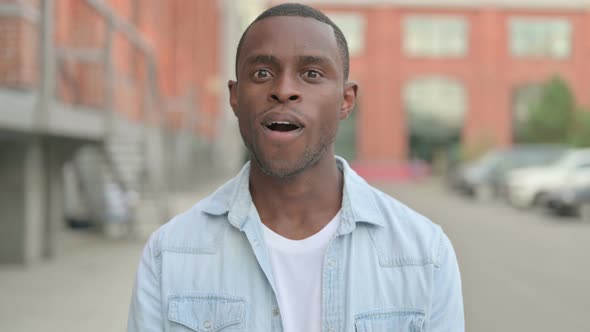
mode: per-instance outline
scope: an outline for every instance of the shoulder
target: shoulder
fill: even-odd
[[[215,215],[206,212],[211,205],[212,195],[201,200],[185,211],[175,216],[153,233],[149,241],[157,248],[159,252],[166,251],[189,253],[193,253],[212,254],[216,252],[219,240],[228,225],[226,214]]]
[[[382,226],[371,228],[371,234],[381,255],[380,260],[383,265],[397,266],[402,265],[422,265],[431,264],[438,265],[440,248],[445,238],[442,228],[423,215],[387,194],[367,184],[370,188],[370,192],[375,203],[376,215]]]
[[[379,261],[382,266],[391,266],[439,264],[439,260],[441,243],[444,239],[444,234],[440,226],[435,224],[431,220],[394,198],[369,184],[353,170],[349,166],[342,158],[337,158],[345,177],[343,200],[343,207],[356,222],[365,222],[371,225],[367,229],[379,255]]]
[[[157,242],[162,251],[169,251],[195,253],[215,253],[218,248],[223,233],[229,225],[228,218],[228,213],[232,205],[236,204],[238,196],[243,196],[244,187],[247,186],[247,173],[249,169],[247,164],[238,175],[220,187],[208,196],[200,200],[190,208],[174,217],[155,232],[150,241]]]

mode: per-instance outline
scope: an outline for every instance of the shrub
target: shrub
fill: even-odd
[[[581,108],[577,108],[579,109],[575,112],[574,119],[571,125],[568,139],[568,143],[576,147],[590,147],[590,111]]]
[[[573,118],[576,114],[576,101],[566,81],[558,77],[554,77],[544,84],[542,88],[541,95],[538,101],[532,105],[530,110],[529,115],[524,127],[524,141],[534,143],[567,143],[570,135],[570,130]]]

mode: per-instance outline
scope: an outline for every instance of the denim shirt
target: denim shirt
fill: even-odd
[[[128,331],[138,332],[165,331],[175,332],[186,331],[283,331],[281,317],[274,290],[275,284],[269,256],[263,238],[260,219],[249,192],[249,164],[246,164],[238,175],[211,195],[165,224],[151,236],[145,248],[139,265],[129,313]],[[450,242],[439,226],[387,195],[370,186],[350,168],[344,160],[337,156],[337,163],[344,176],[340,225],[325,254],[322,279],[322,332],[377,331],[465,331],[460,274],[455,254]]]

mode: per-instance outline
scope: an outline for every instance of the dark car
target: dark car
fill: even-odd
[[[499,196],[506,192],[506,176],[509,171],[523,167],[546,165],[552,163],[564,154],[567,148],[561,145],[533,144],[523,144],[521,145],[515,145],[509,148],[498,149],[492,150],[476,161],[467,164],[459,168],[453,178],[453,187],[464,193],[474,196],[479,199],[487,199]]]
[[[581,207],[586,204],[590,204],[590,187],[583,187],[577,188],[564,189],[547,194],[543,203],[548,210],[559,215],[578,215]]]

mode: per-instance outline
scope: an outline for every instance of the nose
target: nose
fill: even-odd
[[[282,103],[299,101],[301,98],[301,93],[298,87],[297,80],[289,75],[282,75],[277,81],[276,79],[274,84],[269,97],[271,100]]]

